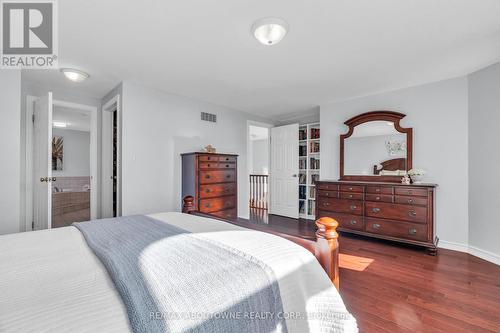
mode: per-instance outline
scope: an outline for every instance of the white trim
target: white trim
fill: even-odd
[[[491,262],[497,265],[500,265],[500,255],[472,246],[469,246],[469,250],[468,253],[475,256],[487,261]]]
[[[120,94],[117,94],[114,96],[102,106],[102,112],[107,112],[116,110],[117,114],[117,169],[117,204],[117,216],[122,216],[122,196],[121,165],[121,156],[122,152],[121,145],[122,139],[121,135],[122,127],[122,110],[120,102]],[[103,156],[102,161],[106,160]]]
[[[25,141],[25,170],[26,184],[23,193],[25,203],[24,220],[26,231],[32,231],[33,211],[33,125],[32,118],[34,111],[34,102],[40,98],[28,94],[26,98]],[[91,116],[91,145],[90,149],[91,183],[91,218],[94,219],[98,218],[97,206],[98,202],[97,198],[98,184],[97,180],[98,162],[98,156],[97,143],[98,139],[97,116],[98,107],[58,100],[53,100],[53,105],[63,107],[77,109],[90,112]]]
[[[438,246],[440,248],[461,252],[469,254],[484,260],[488,261],[497,265],[500,265],[500,255],[473,246],[460,243],[445,241],[440,240]]]
[[[468,248],[467,244],[458,243],[441,240],[439,240],[438,247],[438,248],[442,248],[452,250],[461,252],[468,253]]]

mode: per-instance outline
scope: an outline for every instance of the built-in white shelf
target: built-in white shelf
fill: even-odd
[[[299,165],[299,171],[300,177],[306,177],[305,184],[299,184],[299,217],[302,218],[313,220],[315,219],[315,194],[316,188],[311,177],[319,177],[320,165],[320,137],[319,133],[320,123],[303,124],[299,126],[299,131],[305,131],[306,135],[306,139],[301,138],[299,133],[299,146],[305,147],[306,151],[306,156],[299,156],[301,161],[302,165]],[[302,149],[302,153],[299,149],[299,154],[304,153],[303,148]],[[303,166],[305,161],[305,169],[300,167]]]

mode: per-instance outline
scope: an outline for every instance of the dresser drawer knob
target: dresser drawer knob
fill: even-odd
[[[376,207],[374,208],[372,208],[372,212],[376,213],[380,212],[381,209]]]
[[[226,161],[229,161],[229,158],[226,158]]]
[[[413,203],[413,199],[409,199],[406,201],[410,204]]]
[[[328,191],[325,195],[326,196],[328,197],[329,195]]]
[[[357,223],[357,221],[355,220],[351,220],[350,223],[352,225],[356,225]]]
[[[210,193],[212,191],[210,189],[206,189],[205,191],[206,193]]]
[[[229,164],[226,164],[226,168],[229,168],[230,167]]]
[[[205,206],[206,208],[210,208],[211,207],[210,203],[206,203]]]
[[[351,194],[350,193],[349,198],[353,198],[353,195]]]
[[[380,196],[379,198],[377,195],[376,200],[380,200]]]
[[[207,174],[205,177],[206,179],[210,179],[210,175]]]
[[[211,160],[211,157],[207,157],[207,160]]]
[[[351,187],[347,188],[351,191],[354,189]]]
[[[322,204],[324,205],[322,206],[330,206],[330,203],[326,202]]]
[[[356,210],[357,208],[357,206],[355,205],[351,205],[350,208],[352,210]]]
[[[376,223],[371,226],[375,229],[380,229],[381,225]]]
[[[410,235],[414,235],[417,234],[417,229],[413,228],[410,228],[408,232]]]
[[[408,213],[410,217],[416,217],[417,215],[417,213],[416,212],[412,210],[413,211],[409,211],[409,213]]]
[[[231,178],[231,175],[227,174],[229,175],[226,175],[226,178],[229,178],[227,179]]]
[[[376,192],[380,192],[380,189],[378,188],[377,187]]]

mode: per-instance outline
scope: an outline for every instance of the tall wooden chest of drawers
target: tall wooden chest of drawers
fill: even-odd
[[[237,155],[228,154],[202,153],[190,153],[182,154],[182,197],[191,196],[195,198],[194,203],[195,209],[203,213],[212,215],[220,218],[233,219],[237,219]]]
[[[316,212],[317,218],[327,216],[336,219],[339,223],[339,231],[357,234],[423,246],[429,249],[431,254],[435,254],[438,240],[435,234],[434,212],[436,184],[428,184],[405,185],[394,183],[372,182],[324,181],[317,181],[316,186]]]

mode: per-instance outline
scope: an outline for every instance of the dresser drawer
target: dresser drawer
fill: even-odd
[[[339,193],[336,191],[318,190],[318,197],[322,197],[337,198],[339,197]]]
[[[229,183],[225,184],[204,185],[200,185],[199,194],[200,198],[207,198],[223,196],[231,195],[235,195],[236,193],[236,184],[234,183]]]
[[[234,156],[220,156],[218,159],[219,161],[224,162],[236,162],[236,157]]]
[[[427,222],[427,207],[422,207],[398,204],[385,203],[365,202],[365,215],[371,217],[414,222],[425,223]]]
[[[418,196],[428,197],[428,190],[424,188],[420,188],[400,187],[396,187],[395,190],[395,194],[398,195]]]
[[[339,187],[337,184],[321,183],[317,183],[317,188],[321,190],[338,191]]]
[[[199,180],[200,184],[222,183],[227,182],[235,182],[236,180],[236,174],[234,170],[216,170],[212,171],[200,171],[199,173],[200,175]]]
[[[363,217],[358,215],[336,214],[335,215],[331,217],[333,218],[339,222],[339,227],[356,230],[364,230],[364,228]]]
[[[204,213],[210,213],[228,209],[235,208],[235,196],[231,196],[229,197],[224,197],[209,199],[200,199],[199,204],[199,210]]]
[[[321,197],[322,198],[318,198],[318,209],[330,211],[335,212],[351,214],[356,215],[363,215],[363,203],[358,201],[342,199],[333,199]]]
[[[428,199],[424,197],[420,197],[402,196],[395,196],[395,201],[396,203],[412,205],[416,205],[427,206],[427,201]]]
[[[198,157],[199,161],[204,161],[217,162],[219,160],[219,156],[215,155],[201,155]]]
[[[428,232],[427,225],[423,224],[402,222],[393,221],[389,221],[371,218],[365,218],[366,229],[364,229],[368,232],[390,236],[399,238],[403,238],[421,241],[427,241],[428,235],[427,237]]]
[[[210,215],[225,219],[236,219],[237,217],[237,213],[235,208],[231,209],[225,210],[214,212],[213,211]]]
[[[363,200],[363,193],[356,193],[344,192],[340,192],[340,198],[343,199],[359,200]]]
[[[199,168],[202,169],[217,169],[219,167],[219,163],[217,162],[210,162],[206,161],[208,162],[199,162]]]
[[[219,164],[219,168],[224,169],[234,169],[236,168],[236,164],[232,162],[220,162]]]
[[[392,203],[393,201],[393,197],[392,195],[376,194],[367,194],[365,195],[365,199],[366,201],[381,202],[387,202]]]
[[[340,185],[339,187],[340,191],[345,192],[364,192],[364,188],[363,186],[349,185]]]
[[[386,194],[388,195],[393,194],[393,188],[391,187],[373,186],[367,186],[366,191],[367,193],[378,194]]]

